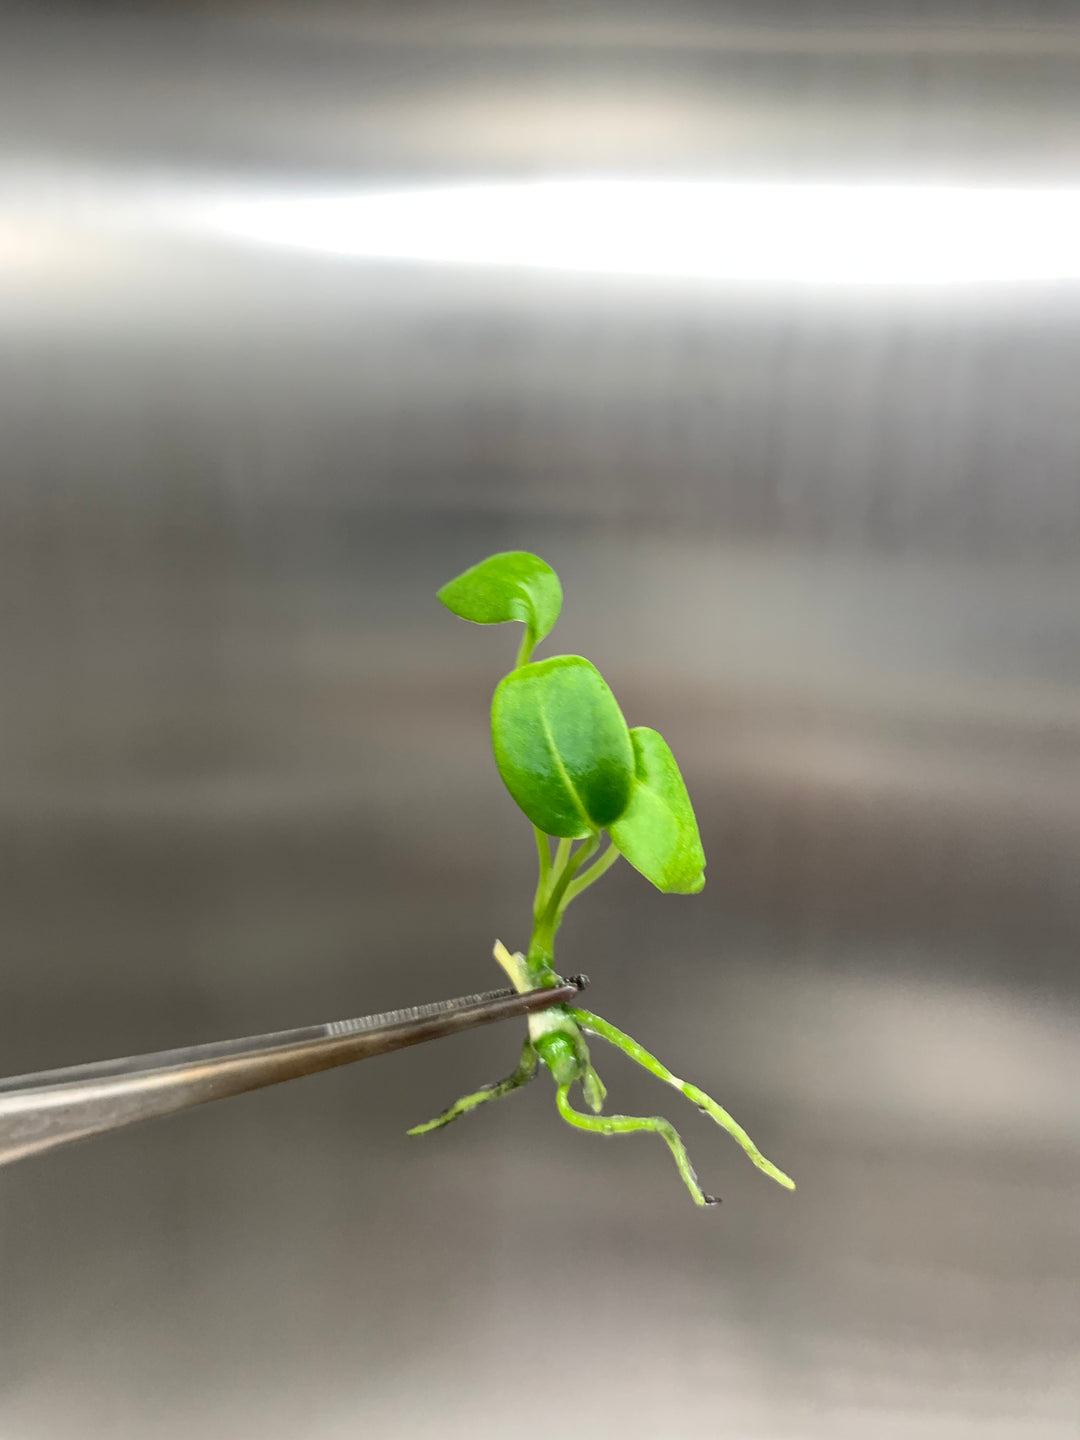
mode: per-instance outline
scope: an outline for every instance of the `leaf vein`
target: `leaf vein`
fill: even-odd
[[[551,727],[544,698],[540,697],[538,708],[542,727],[556,768],[574,802],[583,822],[591,829],[591,822],[580,796],[567,771],[557,748]]]

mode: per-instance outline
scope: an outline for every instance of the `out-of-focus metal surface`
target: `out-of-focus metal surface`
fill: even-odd
[[[519,1018],[576,997],[581,985],[574,983],[522,993],[507,989],[367,1016],[229,1041],[221,1041],[110,1061],[64,1067],[0,1079],[0,1165],[47,1152],[80,1139],[105,1134],[144,1120],[163,1117],[218,1099],[227,1098],[508,1019]]]
[[[6,265],[0,352],[4,631],[5,1070],[35,1069],[326,1013],[491,982],[490,943],[526,938],[533,847],[489,759],[485,706],[513,644],[439,611],[436,586],[490,550],[525,546],[556,564],[568,598],[554,641],[599,663],[631,719],[668,735],[696,800],[710,865],[702,897],[669,900],[619,868],[576,906],[561,935],[560,964],[591,971],[596,1007],[721,1099],[800,1185],[794,1197],[770,1186],[714,1129],[600,1054],[614,1108],[681,1118],[698,1171],[726,1204],[702,1216],[649,1142],[603,1145],[561,1127],[540,1086],[436,1135],[407,1141],[406,1126],[509,1067],[514,1038],[495,1031],[77,1146],[5,1175],[6,1435],[16,1440],[210,1436],[524,1435],[543,1406],[520,1317],[561,1357],[580,1356],[574,1422],[588,1434],[1057,1439],[1074,1434],[1078,1407],[1080,885],[1080,309],[1076,285],[773,287],[346,258],[222,238],[175,218],[224,197],[600,176],[1075,188],[1080,35],[1069,7],[819,7],[793,25],[790,7],[553,10],[526,18],[516,7],[275,9],[258,5],[10,15],[0,50]]]

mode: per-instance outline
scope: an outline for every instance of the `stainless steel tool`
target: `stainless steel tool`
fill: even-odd
[[[556,987],[521,993],[504,989],[384,1013],[262,1035],[0,1079],[0,1165],[47,1151],[66,1143],[223,1098],[536,1011],[574,998],[585,983],[578,977]]]

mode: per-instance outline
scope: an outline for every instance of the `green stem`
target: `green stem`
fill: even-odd
[[[551,851],[549,837],[538,827],[533,825],[539,860],[539,875],[534,900],[534,916],[542,911],[550,878],[552,866]]]
[[[618,859],[621,853],[611,844],[601,857],[586,870],[578,875],[566,889],[562,904],[564,910],[569,903],[604,874]]]
[[[533,905],[534,925],[540,923],[549,903],[552,887],[559,880],[571,857],[572,840],[560,839],[556,848],[554,861],[551,857],[549,838],[538,827],[534,826],[540,863],[539,876]],[[545,866],[545,851],[547,862]]]
[[[572,854],[567,851],[565,862],[561,870],[556,872],[550,891],[545,909],[545,915],[550,915],[557,927],[561,911],[564,907],[564,898],[577,872],[596,852],[600,844],[600,836],[595,834],[588,837],[576,852]],[[560,843],[560,853],[562,848],[565,841]]]
[[[592,857],[599,845],[599,835],[590,835],[576,852],[572,852],[572,840],[563,838],[559,841],[554,862],[546,885],[538,885],[536,901],[534,907],[534,921],[527,957],[533,982],[538,985],[553,982],[554,940],[565,908],[564,899],[567,890],[579,868]]]
[[[515,668],[520,668],[530,662],[532,652],[537,642],[531,625],[526,624],[515,662]]]
[[[738,1142],[755,1165],[784,1187],[793,1190],[796,1185],[786,1174],[764,1157],[745,1130],[716,1101],[695,1086],[676,1077],[657,1059],[632,1038],[605,1020],[583,1009],[568,1006],[571,1017],[586,1031],[606,1040],[655,1076],[675,1088],[712,1118]]]

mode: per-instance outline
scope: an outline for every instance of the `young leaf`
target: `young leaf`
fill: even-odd
[[[610,825],[626,810],[634,780],[634,754],[630,734],[614,696],[596,667],[579,656],[560,656],[514,669],[498,684],[492,703],[492,738],[497,766],[510,794],[529,819],[546,834],[567,838],[581,837]]]
[[[615,846],[628,861],[664,893],[693,894],[703,889],[705,858],[692,805],[676,761],[664,738],[648,727],[636,727],[630,732],[635,756],[635,781],[630,802],[622,816],[608,827]]]
[[[530,649],[547,635],[555,624],[561,609],[562,593],[560,582],[554,570],[538,556],[525,551],[513,551],[496,554],[475,565],[438,590],[438,599],[457,616],[478,624],[493,624],[511,621],[524,621],[530,632]]]

